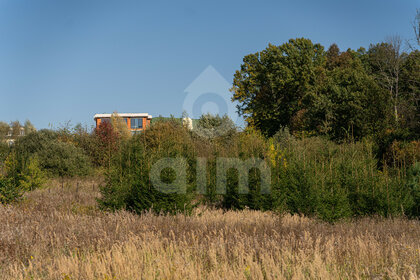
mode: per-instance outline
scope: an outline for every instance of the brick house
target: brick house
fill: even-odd
[[[152,117],[152,116],[147,113],[118,113],[118,116],[122,118],[126,123],[128,128],[131,132],[133,134],[142,131],[147,128],[150,124]],[[97,114],[93,117],[96,123],[96,128],[98,128],[101,123],[104,122],[110,122],[112,114]]]

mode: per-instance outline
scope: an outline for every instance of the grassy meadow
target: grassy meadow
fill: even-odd
[[[418,279],[420,275],[420,221],[401,218],[372,217],[338,222],[333,224],[299,215],[277,214],[246,209],[241,211],[210,209],[203,206],[194,209],[193,215],[158,215],[150,212],[139,215],[124,211],[106,212],[99,210],[96,201],[100,195],[98,186],[103,180],[96,178],[76,180],[68,180],[63,184],[57,180],[49,180],[45,187],[27,193],[21,202],[8,205],[0,205],[0,279],[224,279]]]

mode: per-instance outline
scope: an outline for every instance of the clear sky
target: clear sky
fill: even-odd
[[[181,115],[186,97],[186,89],[210,64],[226,80],[231,84],[235,70],[239,69],[243,56],[262,50],[270,43],[281,44],[291,38],[306,37],[327,47],[334,42],[343,50],[350,48],[368,47],[370,43],[380,42],[390,35],[398,34],[405,40],[413,37],[411,23],[420,4],[420,0],[366,0],[344,1],[339,0],[239,1],[181,1],[77,0],[0,0],[0,121],[8,121],[30,119],[37,128],[46,128],[51,124],[55,126],[70,120],[74,124],[80,122],[89,126],[93,124],[93,115],[97,113],[114,112],[146,112],[155,116]]]

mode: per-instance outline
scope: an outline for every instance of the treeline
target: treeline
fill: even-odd
[[[250,128],[239,133],[234,127],[221,133],[215,132],[212,137],[202,133],[188,130],[176,121],[167,121],[153,124],[147,131],[128,140],[115,150],[109,170],[107,183],[102,188],[102,197],[99,204],[105,209],[126,209],[140,213],[152,209],[157,212],[166,212],[189,211],[200,203],[223,209],[242,209],[246,208],[303,214],[318,217],[328,221],[367,215],[420,217],[420,164],[415,164],[406,169],[394,168],[386,166],[381,170],[377,168],[378,161],[375,157],[372,142],[365,141],[337,144],[323,137],[300,138],[292,135],[287,128],[279,130],[274,136],[267,138],[256,130]],[[184,159],[186,163],[186,180],[187,184],[185,193],[163,193],[153,183],[150,176],[153,168],[162,158]],[[262,191],[262,177],[267,173],[255,167],[245,171],[236,166],[220,170],[217,161],[221,158],[231,158],[245,161],[249,159],[263,159],[269,169],[270,188],[269,193]],[[231,126],[231,120],[206,115],[199,120],[197,125],[208,132]],[[160,173],[162,182],[176,183],[175,165]],[[226,193],[218,192],[217,179],[222,174],[226,174]],[[249,191],[243,194],[239,188],[239,182],[245,175],[248,179]],[[204,160],[204,168],[199,166],[199,160]],[[204,170],[205,176],[199,174]]]
[[[73,128],[67,127],[56,130],[41,130],[20,138],[1,160],[2,164],[0,179],[0,203],[8,203],[19,200],[25,192],[41,187],[49,177],[67,178],[77,176],[99,175],[105,177],[105,183],[101,188],[102,196],[98,203],[105,210],[125,209],[139,213],[150,210],[160,213],[189,212],[200,203],[223,209],[242,209],[246,208],[303,214],[318,217],[329,221],[366,215],[399,216],[418,217],[420,213],[420,165],[414,163],[419,160],[408,155],[403,161],[411,163],[404,167],[385,164],[380,169],[374,151],[375,144],[369,140],[337,144],[323,136],[304,137],[292,135],[288,128],[281,129],[271,137],[267,137],[257,130],[248,127],[245,131],[239,131],[228,117],[205,115],[198,120],[197,125],[192,131],[183,126],[181,121],[175,118],[154,122],[145,132],[132,137],[126,133],[126,126],[121,125],[117,117],[111,123],[103,122],[98,129],[91,131],[79,125]],[[183,158],[186,162],[186,193],[163,193],[153,183],[150,176],[154,165],[163,158]],[[218,169],[217,162],[221,158],[230,158],[242,160],[257,159],[263,160],[270,172],[270,188],[268,193],[262,191],[262,171],[256,167],[246,171],[236,168]],[[171,167],[159,174],[162,181],[172,185],[177,175]],[[226,193],[220,193],[217,189],[217,176],[226,173]],[[243,194],[239,188],[239,182],[245,175],[248,179],[249,192]],[[395,154],[390,154],[390,161],[399,161]],[[198,176],[200,170],[205,172],[204,176]],[[204,160],[199,167],[199,159]]]
[[[307,39],[292,39],[288,42],[279,46],[269,45],[265,50],[245,57],[240,69],[235,74],[233,85],[233,99],[239,102],[238,111],[244,115],[249,124],[259,129],[267,136],[273,136],[280,127],[288,127],[293,134],[300,133],[308,135],[325,135],[336,141],[340,141],[352,139],[357,140],[367,137],[383,137],[388,134],[403,135],[407,139],[418,139],[420,135],[420,51],[403,52],[402,40],[396,36],[386,42],[373,45],[367,50],[361,48],[356,51],[349,49],[343,52],[334,44],[326,50],[321,44],[315,44]]]

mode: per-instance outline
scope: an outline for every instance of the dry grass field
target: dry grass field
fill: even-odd
[[[50,182],[49,187],[29,193],[20,204],[0,207],[0,279],[227,279],[418,279],[420,275],[420,222],[401,219],[366,218],[356,221],[338,223],[333,225],[304,217],[286,215],[282,216],[254,211],[230,212],[200,208],[191,216],[159,216],[148,213],[138,216],[126,212],[112,213],[103,213],[96,208],[95,200],[98,195],[97,183],[85,179],[79,185],[74,181],[62,187],[56,182]]]

